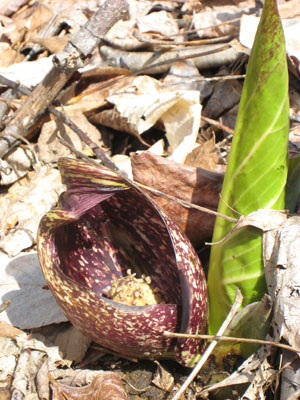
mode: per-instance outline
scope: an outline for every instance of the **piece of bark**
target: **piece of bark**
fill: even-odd
[[[182,200],[214,210],[218,208],[219,196],[223,181],[223,175],[202,169],[179,164],[148,152],[144,152],[140,154],[132,154],[131,157],[133,177],[136,181],[170,195],[175,196]],[[197,247],[207,240],[211,238],[214,226],[215,216],[193,209],[184,207],[178,203],[161,196],[148,192],[149,196],[161,206],[187,235],[195,247]]]
[[[125,0],[107,0],[98,10],[80,31],[73,35],[62,53],[56,55],[53,60],[54,66],[39,85],[33,91],[24,103],[18,110],[6,126],[0,144],[0,157],[4,156],[12,145],[18,141],[16,135],[25,136],[27,131],[33,126],[40,116],[53,101],[63,87],[68,81],[76,70],[86,64],[92,52],[115,22],[124,16],[128,6]]]

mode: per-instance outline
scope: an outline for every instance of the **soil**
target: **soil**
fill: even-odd
[[[191,372],[191,369],[182,367],[174,361],[168,360],[160,360],[159,363],[162,367],[174,377],[174,387],[169,391],[158,387],[152,382],[159,368],[155,361],[149,360],[139,360],[136,362],[114,357],[114,356],[107,355],[99,362],[101,370],[102,369],[118,372],[121,376],[124,383],[124,388],[127,394],[128,400],[137,400],[141,399],[158,400],[168,400],[172,398]],[[193,383],[188,389],[185,396],[181,399],[194,399],[195,397],[197,383]]]

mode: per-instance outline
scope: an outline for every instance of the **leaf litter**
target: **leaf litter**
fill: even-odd
[[[57,98],[56,109],[66,113],[83,130],[89,132],[90,138],[111,157],[122,156],[127,160],[127,174],[132,174],[135,180],[189,202],[216,210],[231,137],[220,126],[234,127],[236,111],[240,96],[241,79],[237,76],[245,72],[248,50],[243,46],[252,44],[246,23],[260,11],[255,1],[231,2],[226,5],[219,2],[188,3],[129,1],[129,21],[118,21],[107,35],[105,44],[93,53],[90,62],[79,70],[80,75],[67,84]],[[49,303],[51,295],[41,278],[34,274],[28,287],[18,280],[18,272],[26,276],[31,254],[23,250],[34,249],[37,227],[41,216],[55,204],[62,187],[56,165],[57,159],[62,155],[74,155],[72,148],[88,157],[93,155],[92,150],[59,121],[46,114],[23,135],[28,141],[1,155],[1,224],[0,229],[1,269],[7,273],[1,280],[6,288],[1,293],[2,304],[9,304],[1,315],[1,393],[8,398],[49,398],[49,376],[51,381],[53,398],[100,396],[98,400],[111,398],[130,399],[145,398],[160,399],[171,398],[189,372],[170,361],[162,361],[157,366],[151,361],[123,360],[114,355],[94,349],[83,339],[73,339],[70,328],[64,325],[41,326],[61,322],[61,317],[48,318],[55,303]],[[53,53],[61,52],[71,35],[78,31],[97,9],[97,1],[64,1],[46,0],[33,4],[27,1],[4,1],[1,7],[0,75],[29,87],[39,84],[52,67]],[[268,339],[276,341],[283,339],[291,345],[299,345],[297,310],[298,287],[297,258],[298,217],[285,218],[279,233],[269,226],[265,214],[261,213],[241,223],[253,223],[266,232],[264,246],[271,289],[270,295],[283,294],[274,298],[273,335]],[[265,398],[267,385],[276,387],[277,373],[269,362],[272,351],[263,349],[248,359],[222,384],[229,386],[242,383],[252,383],[243,398]],[[211,238],[214,218],[198,211],[192,217],[188,209],[161,196],[153,196],[185,231],[199,251],[203,252],[205,242]],[[292,65],[290,69],[293,113],[292,128],[297,129],[300,110],[297,35],[292,34],[294,41],[287,47]],[[7,124],[16,108],[22,108],[26,96],[9,100],[9,89],[1,80],[0,114],[3,106],[7,109],[1,114],[2,124]],[[279,3],[286,29],[298,29],[299,10],[294,0]],[[186,391],[186,398],[197,398],[203,383],[198,379]],[[91,363],[88,370],[71,371],[67,366],[98,358],[97,364]],[[68,348],[69,342],[81,343],[78,352]],[[234,38],[243,28],[248,42],[240,37],[240,43]],[[236,389],[232,388],[226,396],[239,399]],[[289,379],[288,368],[283,368],[283,381]],[[77,380],[74,374],[81,374],[93,378]],[[203,234],[197,236],[196,227],[203,226]],[[110,397],[103,397],[109,388],[114,388]],[[154,114],[145,115],[151,103]],[[56,380],[64,370],[65,376],[60,383]],[[298,138],[295,133],[290,139],[297,145]],[[60,138],[65,139],[71,147],[63,146]],[[78,391],[73,385],[88,385]],[[214,120],[218,125],[210,124],[204,117]],[[30,311],[37,316],[36,321],[31,320]],[[14,302],[17,292],[20,297],[15,307]],[[30,330],[25,334],[15,327]],[[44,329],[50,339],[41,336]],[[194,161],[197,148],[199,162]],[[141,77],[127,76],[133,72]],[[39,340],[30,337],[38,334]],[[159,148],[159,156],[153,153]],[[18,259],[8,258],[19,255]]]

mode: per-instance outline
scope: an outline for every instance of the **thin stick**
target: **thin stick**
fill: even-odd
[[[212,81],[231,80],[245,79],[245,74],[240,74],[242,75],[223,75],[215,77],[208,77],[202,76],[196,77],[198,76],[189,77],[188,80],[184,80],[168,83],[163,82],[165,83],[163,85],[167,87],[172,86],[174,86],[188,82],[195,82]]]
[[[201,114],[201,119],[206,122],[211,124],[212,125],[216,126],[218,128],[223,130],[229,134],[232,135],[234,134],[234,130],[217,121],[210,118],[206,117],[202,115]]]
[[[217,340],[213,340],[207,348],[203,354],[193,370],[179,390],[171,400],[179,400],[181,395],[184,393],[187,388],[197,375],[211,354],[213,350],[217,344]],[[225,331],[230,323],[233,317],[236,313],[240,307],[242,303],[242,295],[238,288],[235,297],[234,302],[230,311],[217,333],[217,336],[222,336]]]
[[[0,304],[0,313],[4,311],[10,306],[11,302],[11,300],[7,300]]]
[[[217,216],[232,222],[237,223],[238,219],[233,218],[204,207],[200,206],[194,204],[178,198],[174,196],[165,193],[151,187],[145,185],[138,182],[134,181],[135,185],[152,192],[152,193],[165,197],[178,203],[187,208],[193,208],[203,212]]]
[[[204,39],[185,41],[178,42],[170,41],[170,37],[167,37],[164,39],[159,40],[160,36],[156,39],[150,39],[139,34],[138,34],[136,30],[134,30],[132,34],[135,38],[139,40],[140,42],[149,44],[153,46],[160,46],[170,48],[178,48],[181,46],[197,46],[201,45],[206,44],[218,43],[232,40],[235,37],[237,37],[237,35],[228,35],[220,37],[214,38]]]
[[[165,331],[164,336],[170,337],[181,338],[185,338],[206,339],[213,339],[219,341],[235,342],[248,343],[259,344],[264,345],[268,345],[280,348],[298,353],[300,353],[300,348],[295,347],[276,342],[264,340],[247,338],[234,337],[215,335],[210,335],[202,334],[198,335],[188,334],[184,334],[176,333]]]

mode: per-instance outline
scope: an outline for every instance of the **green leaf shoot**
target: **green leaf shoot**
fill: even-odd
[[[264,6],[249,60],[234,133],[233,140],[218,209],[219,213],[238,218],[239,214],[246,215],[258,209],[283,209],[285,205],[285,187],[287,175],[287,150],[289,127],[288,78],[284,36],[277,7],[276,0],[265,0]],[[223,242],[212,246],[208,277],[210,308],[209,332],[215,334],[231,308],[237,287],[242,291],[244,305],[260,300],[266,291],[262,251],[262,232],[255,228],[247,227],[236,231]],[[213,238],[213,243],[221,240],[233,229],[234,223],[217,216]]]

